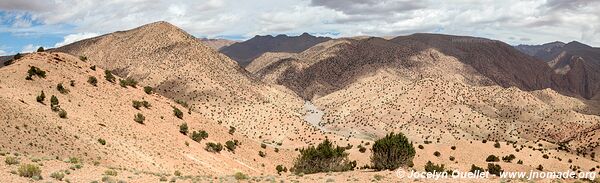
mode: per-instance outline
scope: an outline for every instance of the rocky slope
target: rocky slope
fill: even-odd
[[[225,39],[213,39],[203,38],[198,40],[217,51],[218,51],[225,47],[226,47],[238,42],[234,41]]]
[[[154,87],[157,93],[172,99],[186,102],[191,110],[205,116],[226,126],[234,126],[241,133],[255,139],[280,142],[297,140],[301,131],[312,130],[302,122],[302,101],[292,92],[282,87],[265,84],[250,77],[248,73],[234,61],[203,44],[195,38],[176,27],[166,22],[157,22],[127,31],[122,31],[84,40],[53,50],[66,52],[75,55],[87,57],[88,62],[95,64],[102,68],[114,71],[118,76],[133,78],[142,84]],[[286,145],[294,145],[293,141]]]
[[[184,113],[182,120],[174,115],[173,106],[184,110],[184,107],[165,97],[155,94],[146,94],[142,88],[122,87],[105,79],[105,71],[99,67],[93,68],[91,63],[81,61],[76,57],[61,53],[36,53],[30,54],[10,65],[0,69],[0,107],[3,112],[0,115],[2,125],[0,138],[9,140],[0,140],[0,149],[2,156],[19,158],[22,163],[42,163],[43,177],[50,179],[50,174],[56,171],[68,170],[70,166],[84,167],[72,169],[71,180],[78,182],[88,182],[102,178],[105,171],[111,169],[119,172],[116,178],[125,180],[127,176],[133,176],[126,181],[139,182],[156,182],[162,176],[168,176],[177,170],[186,175],[233,175],[236,171],[257,175],[264,173],[274,173],[275,165],[289,163],[293,150],[282,149],[277,153],[271,148],[263,149],[257,141],[246,138],[240,133],[228,133],[229,129],[199,113]],[[224,143],[229,140],[238,140],[241,144],[232,152],[225,150],[219,153],[212,153],[205,150],[206,142]],[[1,180],[9,182],[22,182],[27,180],[14,174],[3,174],[17,169],[18,165],[5,165],[3,158]],[[51,96],[57,96],[59,108],[67,112],[64,119],[51,109]],[[202,130],[208,131],[208,138],[198,142],[192,140],[189,136],[192,132]],[[45,71],[45,77],[33,76],[31,80],[25,79],[31,66]],[[132,100],[148,101],[150,106],[137,109],[132,106]],[[179,126],[185,122],[189,128],[187,136],[181,133]],[[134,121],[134,115],[141,113],[145,118],[142,124]],[[258,154],[258,150],[267,151],[269,158],[261,158]],[[56,87],[60,83],[68,91],[61,93]],[[38,102],[36,98],[43,91],[46,98]],[[89,77],[97,78],[96,87],[89,82]],[[76,158],[79,162],[62,163],[71,158]]]
[[[243,67],[249,64],[253,60],[266,52],[278,52],[299,53],[319,43],[327,41],[331,39],[326,37],[316,37],[306,33],[299,36],[295,36],[279,35],[274,37],[270,35],[264,36],[256,36],[246,41],[233,44],[221,50],[220,51],[232,59],[235,60]]]

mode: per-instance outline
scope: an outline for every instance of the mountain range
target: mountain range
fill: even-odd
[[[364,36],[345,38],[316,37],[306,33],[298,36],[259,36],[240,42],[217,39],[200,39],[167,22],[156,22],[129,30],[119,31],[75,42],[58,48],[27,54],[0,69],[1,139],[15,139],[0,141],[0,153],[7,163],[0,166],[0,179],[10,182],[27,182],[32,179],[19,175],[19,166],[29,164],[41,165],[43,179],[55,180],[58,173],[75,182],[105,181],[153,182],[170,180],[178,182],[231,181],[246,179],[253,181],[345,182],[400,181],[395,171],[374,171],[370,168],[374,142],[392,132],[402,132],[414,147],[415,155],[411,165],[401,169],[423,171],[430,162],[466,172],[474,166],[487,168],[489,163],[500,166],[506,171],[596,171],[600,169],[595,154],[600,152],[599,49],[576,42],[512,46],[500,41],[476,37],[422,33],[386,38]],[[340,147],[356,165],[357,169],[347,172],[318,173],[306,175],[277,171],[281,167],[292,168],[306,148],[326,140]],[[487,161],[493,154],[499,161]],[[514,162],[505,159],[513,154]]]

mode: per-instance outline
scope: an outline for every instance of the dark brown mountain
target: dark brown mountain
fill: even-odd
[[[560,74],[568,83],[568,89],[580,95],[585,98],[595,98],[600,90],[600,48],[596,48],[574,41],[567,44],[556,44],[557,42],[540,45],[525,46],[521,45],[516,47],[523,52],[546,62],[553,69],[555,73]]]
[[[220,52],[228,56],[239,63],[243,67],[249,64],[253,60],[266,52],[278,52],[299,53],[317,44],[330,40],[332,38],[324,37],[316,37],[306,33],[299,36],[295,36],[279,35],[274,37],[270,35],[264,36],[256,36],[253,38],[243,42],[236,43],[221,49]]]

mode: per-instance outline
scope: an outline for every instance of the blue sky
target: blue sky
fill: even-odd
[[[600,46],[600,1],[588,0],[505,0],[501,1],[489,0],[423,0],[419,1],[401,0],[255,0],[251,1],[229,0],[106,0],[102,1],[88,0],[0,0],[0,55],[7,55],[34,50],[41,46],[48,48],[67,44],[75,41],[116,31],[129,29],[156,21],[167,21],[198,37],[219,38],[242,40],[258,35],[274,35],[281,34],[296,35],[306,32],[323,36],[342,37],[368,35],[373,36],[396,36],[422,32],[476,36],[499,40],[512,44],[537,44],[555,41],[569,42],[575,40],[594,46]]]

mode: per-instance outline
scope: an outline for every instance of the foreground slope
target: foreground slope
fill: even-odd
[[[133,78],[142,84],[154,87],[157,93],[172,99],[186,102],[191,110],[221,123],[225,126],[233,126],[241,133],[255,139],[264,140],[270,142],[297,141],[302,132],[314,130],[302,122],[302,101],[292,92],[282,87],[265,84],[252,78],[249,74],[234,61],[203,44],[195,38],[176,27],[166,22],[156,22],[132,30],[117,32],[81,41],[56,49],[56,50],[87,57],[89,62],[96,64],[102,68],[114,71],[119,76]]]
[[[276,164],[289,164],[291,152],[283,149],[277,153],[271,148],[266,149],[260,148],[260,143],[244,137],[238,133],[228,134],[229,129],[202,115],[194,112],[184,114],[182,120],[174,116],[173,107],[184,108],[171,100],[156,94],[146,94],[141,88],[123,87],[105,80],[104,70],[98,67],[93,69],[91,63],[81,61],[77,58],[63,53],[35,53],[30,54],[10,65],[0,69],[0,116],[2,125],[0,136],[0,150],[3,156],[17,156],[23,164],[30,162],[46,164],[42,168],[42,176],[48,178],[50,173],[69,168],[61,160],[76,158],[82,161],[83,169],[72,169],[72,175],[66,176],[77,182],[88,182],[101,179],[105,170],[114,169],[119,172],[119,179],[125,179],[128,175],[136,178],[132,182],[155,182],[160,178],[152,175],[172,174],[176,169],[186,175],[202,175],[207,176],[230,175],[238,171],[253,175],[270,174],[274,172]],[[212,153],[205,150],[206,142],[224,143],[229,140],[238,140],[241,144],[232,152],[224,150],[219,153]],[[22,182],[26,179],[7,173],[17,169],[18,165],[6,165],[2,162],[1,171],[2,180],[12,182]],[[51,95],[58,98],[60,108],[67,112],[66,119],[51,110]],[[45,71],[46,78],[33,76],[31,80],[26,80],[27,72],[33,66]],[[208,131],[208,138],[198,142],[191,140],[189,136],[192,132],[202,130]],[[146,108],[135,109],[132,105],[133,100],[148,101],[150,106]],[[188,136],[181,134],[178,126],[186,122],[189,128]],[[139,113],[146,117],[142,124],[135,122],[133,116]],[[60,93],[56,88],[60,82],[69,93]],[[42,102],[37,102],[36,97],[43,91],[46,97]],[[268,158],[261,158],[258,154],[259,149],[268,153]],[[89,77],[97,78],[97,87],[89,83]],[[100,143],[101,139],[105,141],[104,145]]]

